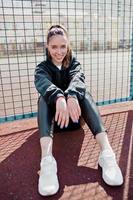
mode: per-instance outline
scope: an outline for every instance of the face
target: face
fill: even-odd
[[[56,65],[62,65],[62,62],[65,57],[67,53],[68,45],[68,40],[66,36],[64,35],[56,35],[52,36],[49,40],[48,45],[47,43],[47,47],[52,59],[52,62]]]

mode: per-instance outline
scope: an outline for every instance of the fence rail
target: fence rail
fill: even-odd
[[[46,32],[50,25],[57,23],[64,25],[68,29],[70,37],[71,45],[82,65],[86,78],[86,85],[88,90],[93,96],[98,105],[103,105],[111,103],[133,100],[133,0],[83,0],[18,0],[0,0],[0,123],[13,120],[36,116],[37,112],[37,103],[38,95],[34,85],[34,72],[36,65],[45,59]]]

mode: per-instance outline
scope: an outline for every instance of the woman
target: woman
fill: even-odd
[[[36,67],[35,72],[35,85],[37,90],[40,94],[38,102],[38,123],[40,135],[41,157],[40,169],[40,173],[38,187],[39,193],[44,196],[48,196],[57,193],[59,187],[59,183],[57,173],[57,164],[55,159],[52,154],[53,135],[54,129],[63,130],[70,130],[75,129],[80,127],[80,122],[81,116],[87,124],[95,138],[101,149],[98,162],[102,169],[102,178],[108,185],[115,186],[121,185],[123,183],[123,179],[121,171],[116,161],[114,152],[113,151],[108,140],[107,134],[103,124],[98,110],[90,94],[86,91],[85,82],[85,78],[81,68],[80,64],[73,55],[71,49],[70,49],[68,33],[64,27],[60,25],[55,25],[50,27],[48,31],[47,37],[46,60],[42,62]]]

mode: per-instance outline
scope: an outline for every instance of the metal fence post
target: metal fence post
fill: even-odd
[[[130,83],[130,100],[133,100],[133,21],[132,23],[132,34],[131,47],[131,70]]]

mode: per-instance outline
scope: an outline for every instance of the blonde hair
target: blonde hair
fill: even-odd
[[[49,39],[53,36],[58,35],[63,35],[61,36],[65,35],[69,41],[69,38],[68,33],[65,27],[61,25],[56,24],[58,25],[53,25],[48,29],[47,38],[47,44],[49,43]],[[72,51],[70,47],[70,44],[68,44],[68,46],[67,53],[64,59],[63,60],[62,64],[64,68],[68,68],[70,64],[72,55]],[[48,53],[50,57],[50,53],[48,51]]]

